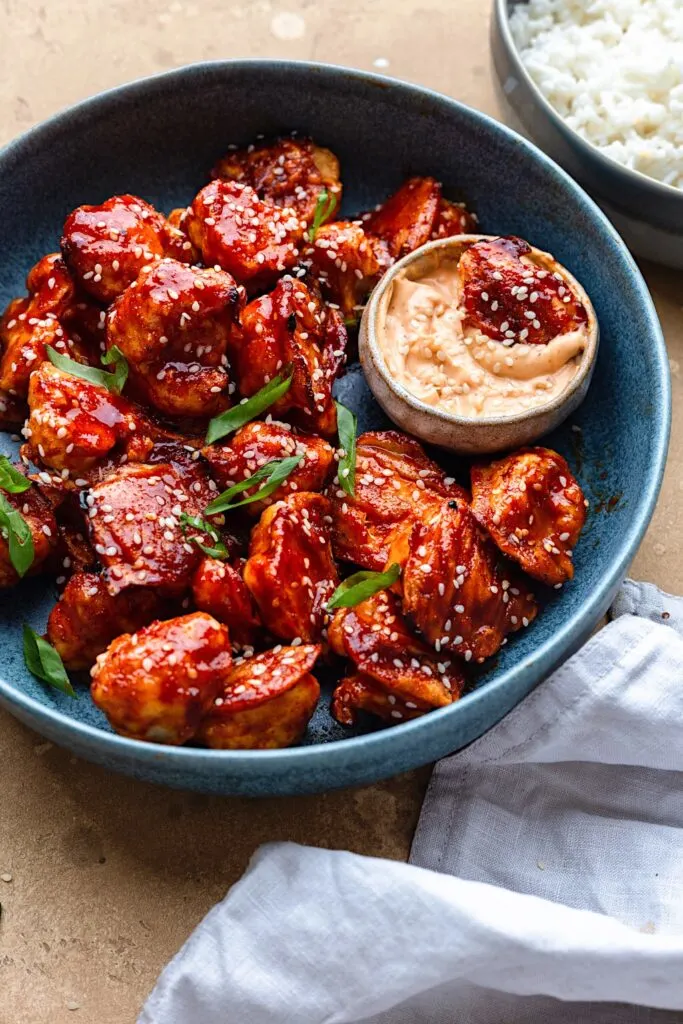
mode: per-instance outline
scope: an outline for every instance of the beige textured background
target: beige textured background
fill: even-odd
[[[0,881],[0,1024],[131,1024],[159,971],[201,917],[241,874],[251,853],[261,842],[282,838],[379,856],[406,858],[428,774],[426,769],[362,790],[306,798],[255,802],[169,792],[119,777],[75,760],[0,712],[0,875],[11,874],[11,882]],[[241,5],[220,0],[51,0],[0,0],[0,143],[7,140],[63,106],[114,84],[197,60],[244,56],[308,58],[373,69],[377,60],[390,62],[384,72],[426,84],[498,116],[488,68],[488,0],[259,0]],[[683,343],[680,274],[646,266],[645,271],[667,335],[674,385],[674,440],[666,482],[656,517],[632,571],[671,590],[683,590],[680,535],[683,516],[683,423],[681,419]]]

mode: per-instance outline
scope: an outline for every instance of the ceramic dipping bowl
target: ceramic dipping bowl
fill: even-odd
[[[496,237],[489,235],[462,235],[431,242],[403,258],[388,271],[374,291],[364,312],[359,335],[359,357],[366,379],[377,401],[389,417],[401,428],[428,443],[464,455],[488,454],[529,444],[557,427],[575,411],[586,396],[593,375],[599,344],[599,326],[594,308],[581,283],[549,254],[532,246],[530,257],[537,266],[561,275],[574,295],[578,296],[588,313],[587,344],[580,357],[577,371],[565,389],[547,402],[532,409],[505,416],[460,416],[421,401],[397,380],[388,366],[382,351],[382,340],[386,327],[386,320],[396,282],[401,279],[416,280],[428,275],[444,264],[456,265],[463,252],[475,242]]]

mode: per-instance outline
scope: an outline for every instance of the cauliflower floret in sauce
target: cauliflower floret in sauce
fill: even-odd
[[[123,634],[113,641],[104,653],[100,654],[92,671],[91,695],[94,702],[104,713],[115,731],[131,738],[173,745],[185,743],[196,735],[203,717],[211,707],[231,668],[232,658],[228,629],[207,614],[198,612],[177,618],[155,622],[132,634]]]

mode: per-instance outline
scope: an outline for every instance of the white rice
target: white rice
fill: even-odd
[[[678,188],[683,188],[683,0],[531,0],[516,7],[510,20],[513,36],[527,70],[544,95],[572,129],[623,165]]]

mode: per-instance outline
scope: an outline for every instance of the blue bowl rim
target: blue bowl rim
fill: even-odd
[[[538,107],[570,143],[578,149],[583,159],[595,162],[616,176],[621,176],[632,185],[647,191],[654,197],[664,198],[668,202],[678,202],[683,208],[683,189],[651,177],[638,170],[626,166],[605,153],[596,145],[585,138],[567,124],[558,111],[549,101],[526,69],[519,50],[513,38],[510,23],[509,0],[493,0],[497,17],[492,22],[492,29],[498,28],[501,39],[518,74],[531,93]],[[514,7],[519,6],[529,0],[515,0]]]
[[[149,91],[200,77],[207,72],[287,71],[320,73],[342,82],[351,78],[354,84],[390,87],[396,95],[431,101],[441,107],[453,107],[488,130],[502,136],[527,153],[589,209],[609,243],[625,263],[633,280],[633,289],[647,315],[655,350],[662,402],[655,440],[654,461],[628,533],[623,538],[621,555],[582,607],[531,654],[451,705],[401,725],[327,743],[273,750],[217,750],[155,744],[123,737],[77,720],[57,709],[48,707],[0,677],[0,692],[7,706],[15,705],[35,720],[46,719],[57,733],[74,734],[87,746],[89,740],[118,760],[125,755],[142,765],[167,761],[177,768],[239,769],[246,775],[301,769],[324,756],[329,767],[348,762],[349,755],[373,748],[373,757],[386,756],[430,730],[446,716],[458,714],[459,708],[476,703],[497,690],[502,690],[522,674],[532,670],[538,682],[573,649],[577,635],[585,636],[598,623],[616,586],[621,582],[652,517],[664,474],[671,423],[671,387],[666,346],[654,304],[641,273],[618,233],[596,204],[572,178],[535,145],[494,118],[432,89],[358,69],[320,62],[253,58],[195,63],[119,85],[67,107],[22,134],[0,150],[0,163],[9,158],[21,159],[22,150],[45,133],[62,130],[72,118],[122,99],[143,99]]]

